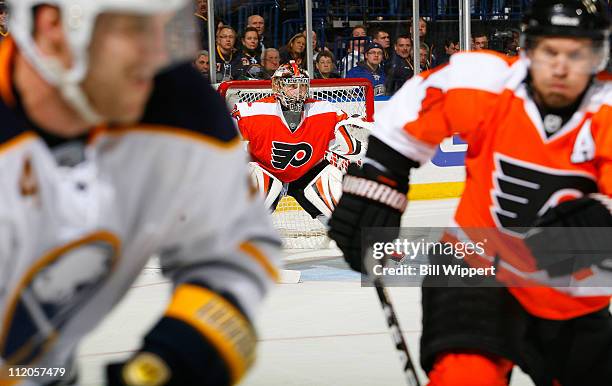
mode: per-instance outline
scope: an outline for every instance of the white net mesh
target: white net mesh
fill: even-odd
[[[284,247],[288,249],[313,249],[328,248],[329,240],[326,235],[326,229],[321,221],[312,218],[306,213],[292,196],[283,196],[272,215],[272,219],[275,227],[279,232],[283,240]],[[353,81],[345,79],[334,79],[330,80],[312,80],[310,88],[310,95],[313,99],[329,101],[342,110],[350,117],[361,117],[371,122],[373,115],[373,93],[371,85],[368,81]],[[232,81],[221,84],[219,91],[226,101],[229,108],[232,109],[237,102],[253,102],[273,94],[270,81]],[[348,124],[347,128],[355,138],[361,141],[365,146],[369,130]],[[344,170],[347,166],[346,162],[333,153],[329,153],[325,156],[333,164]]]

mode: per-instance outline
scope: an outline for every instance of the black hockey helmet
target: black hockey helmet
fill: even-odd
[[[582,37],[600,41],[608,38],[610,31],[610,20],[607,14],[606,7],[601,0],[534,0],[531,6],[524,16],[522,29],[526,38],[541,36],[559,36]]]
[[[590,69],[584,69],[592,73],[597,73],[606,67],[609,56],[610,19],[607,13],[606,7],[601,0],[534,0],[529,9],[525,14],[522,25],[521,47],[528,50],[534,47],[538,37],[565,37],[586,38],[592,40],[593,50],[596,56]]]

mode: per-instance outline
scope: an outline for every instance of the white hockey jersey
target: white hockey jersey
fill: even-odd
[[[31,130],[18,108],[19,103],[12,91],[9,69],[12,56],[10,44],[3,44],[0,50],[0,369],[11,364],[33,365],[37,367],[73,367],[72,359],[79,341],[101,321],[126,293],[151,255],[159,254],[163,272],[177,285],[184,282],[199,282],[216,291],[231,294],[248,317],[252,318],[259,303],[277,277],[277,254],[280,244],[259,196],[250,190],[245,155],[236,131],[221,100],[196,72],[184,66],[159,76],[142,122],[132,127],[95,129],[84,147],[84,160],[73,167],[61,166],[42,138]],[[45,384],[43,378],[17,383],[23,385]]]

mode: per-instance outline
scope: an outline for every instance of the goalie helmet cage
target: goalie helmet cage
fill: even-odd
[[[280,200],[275,211],[272,215],[273,225],[280,233],[285,249],[318,249],[328,247],[329,241],[326,235],[326,228],[319,220],[311,218],[291,196],[285,196]],[[372,85],[367,79],[357,78],[353,79],[313,79],[310,83],[310,98],[328,101],[344,111],[350,117],[360,117],[369,122],[373,122],[374,106],[374,93]],[[253,102],[268,96],[272,95],[271,80],[258,81],[252,80],[244,81],[229,81],[221,83],[217,90],[225,100],[230,110],[239,102]],[[348,128],[354,137],[365,144],[369,132],[363,128],[355,129]]]

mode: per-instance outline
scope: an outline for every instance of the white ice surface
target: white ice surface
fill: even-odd
[[[383,386],[405,385],[399,363],[388,333],[375,292],[372,288],[362,288],[358,275],[351,272],[337,259],[333,265],[329,260],[316,260],[317,252],[288,256],[289,260],[302,261],[301,266],[311,264],[302,274],[303,283],[279,285],[267,300],[257,321],[260,338],[257,364],[241,385],[247,386]],[[152,268],[146,270],[124,300],[106,320],[83,342],[79,355],[82,385],[103,386],[103,368],[105,363],[125,358],[139,346],[141,337],[161,314],[169,297],[170,284]],[[420,292],[417,288],[392,288],[390,292],[413,359],[418,365],[418,344],[421,317]],[[415,226],[443,226],[447,224],[456,205],[456,200],[411,202],[403,223]],[[515,369],[511,386],[532,386],[531,381],[519,370]],[[324,251],[324,256],[334,256],[330,251]],[[423,382],[426,376],[420,371],[419,376]]]

